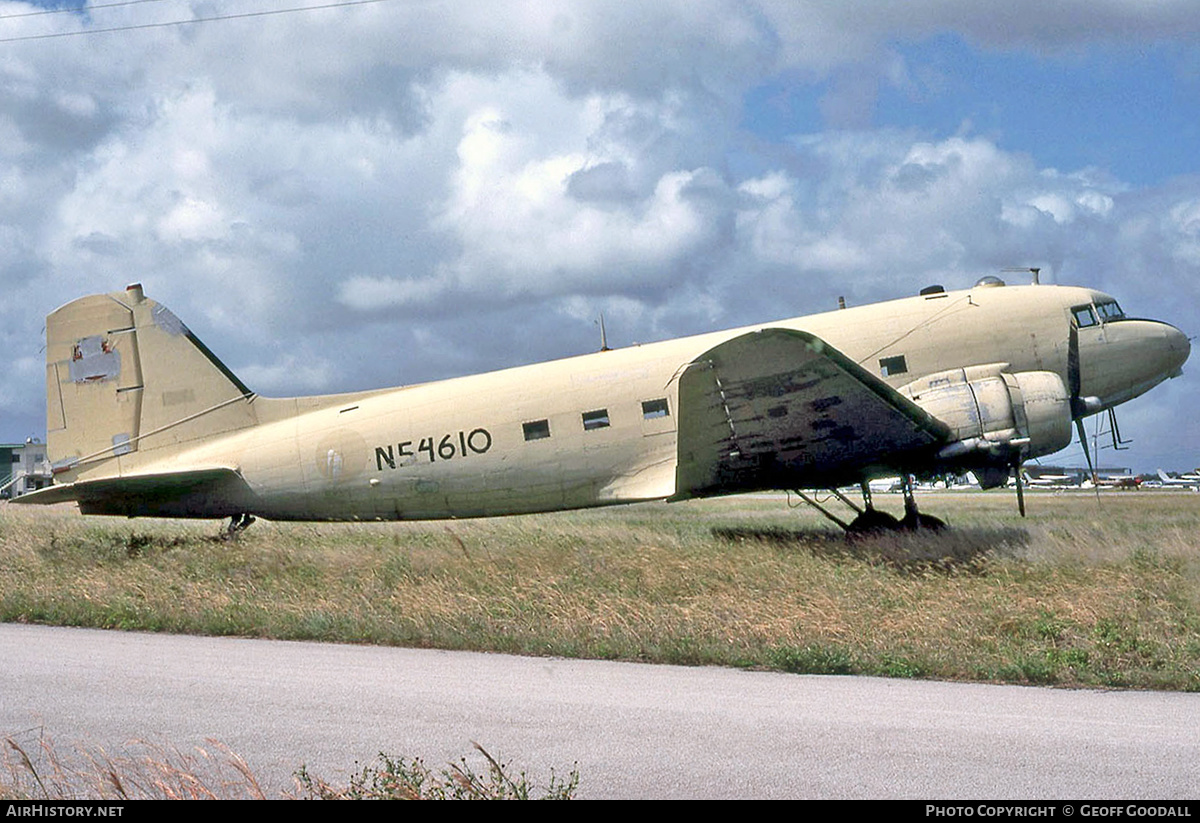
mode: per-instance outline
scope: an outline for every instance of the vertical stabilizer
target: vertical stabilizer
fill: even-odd
[[[173,447],[255,424],[252,392],[235,376],[165,306],[144,297],[140,284],[121,292],[84,297],[59,308],[47,317],[47,448],[57,474],[69,474],[61,481],[86,476],[115,476],[150,459],[168,456]]]

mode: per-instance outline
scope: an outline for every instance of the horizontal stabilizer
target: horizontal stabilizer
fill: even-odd
[[[78,502],[81,513],[123,516],[198,517],[211,518],[226,517],[253,511],[257,497],[237,471],[226,466],[173,472],[102,478],[52,486],[14,499],[13,504],[51,504],[65,502]]]

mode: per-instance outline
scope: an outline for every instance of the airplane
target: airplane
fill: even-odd
[[[1161,467],[1156,471],[1164,486],[1181,487],[1189,488],[1195,490],[1200,488],[1200,474],[1191,473],[1173,477],[1169,475]]]
[[[898,476],[888,476],[890,477],[875,478],[870,480],[868,484],[871,491],[875,493],[889,493],[902,491],[904,481]]]
[[[990,275],[964,291],[928,286],[914,297],[643,345],[635,345],[472,376],[386,389],[314,397],[268,398],[251,391],[170,309],[145,296],[141,285],[71,301],[46,317],[47,444],[56,484],[18,499],[25,504],[75,501],[83,514],[228,519],[231,535],[260,517],[276,520],[395,520],[482,517],[772,490],[828,489],[856,513],[848,523],[801,493],[830,519],[849,530],[942,525],[916,508],[912,478],[971,471],[985,488],[1003,486],[1024,461],[1067,447],[1084,417],[1113,408],[1180,374],[1191,348],[1187,336],[1168,323],[1127,317],[1112,296],[1087,288],[1036,284],[1011,286]],[[872,506],[869,480],[892,476],[903,478],[906,516],[900,520]],[[857,484],[863,490],[861,507],[836,490]]]
[[[1079,483],[1075,475],[1055,474],[1040,474],[1035,476],[1023,471],[1022,478],[1025,486],[1030,487],[1063,489],[1064,488],[1078,487]]]
[[[1113,488],[1123,490],[1136,489],[1140,487],[1142,481],[1140,477],[1130,475],[1110,476],[1106,476],[1094,475],[1090,482],[1093,487],[1100,488]]]

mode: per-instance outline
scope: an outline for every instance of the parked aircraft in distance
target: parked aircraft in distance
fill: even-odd
[[[1113,488],[1125,490],[1139,488],[1142,482],[1140,477],[1130,475],[1112,476],[1103,476],[1095,475],[1091,483],[1092,486],[1098,488]]]
[[[1157,473],[1161,481],[1164,486],[1181,487],[1185,487],[1195,489],[1200,488],[1200,474],[1191,473],[1173,477],[1166,472],[1162,468],[1158,468]]]
[[[1054,488],[1065,488],[1078,487],[1079,483],[1078,479],[1075,475],[1055,474],[1041,474],[1034,476],[1026,472],[1023,475],[1024,482],[1027,487]]]
[[[888,477],[876,478],[869,480],[869,490],[874,493],[890,493],[902,491],[905,482],[900,476],[890,476]]]
[[[57,477],[55,486],[20,498],[21,503],[76,501],[84,514],[230,519],[231,532],[260,516],[281,520],[426,519],[506,515],[662,499],[675,500],[763,490],[830,489],[859,514],[851,524],[825,513],[848,528],[940,524],[917,510],[910,478],[971,471],[985,488],[1003,485],[1022,462],[1066,447],[1084,417],[1114,407],[1181,373],[1191,347],[1185,334],[1164,322],[1127,318],[1110,295],[1086,288],[1041,285],[1009,286],[990,276],[967,290],[922,289],[920,296],[437,382],[339,395],[282,399],[261,397],[245,385],[167,308],[144,296],[141,286],[75,300],[47,316],[48,451]],[[906,518],[900,522],[871,506],[870,479],[904,477]],[[861,509],[836,489],[856,483],[863,491]]]

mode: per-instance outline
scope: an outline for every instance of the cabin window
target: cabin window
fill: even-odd
[[[905,356],[901,355],[880,359],[879,361],[881,376],[886,377],[908,373]]]
[[[606,408],[582,413],[582,420],[584,431],[589,431],[609,427],[610,423],[609,415]]]
[[[669,410],[668,403],[666,398],[642,401],[643,418],[647,420],[662,418],[669,416]]]
[[[1102,322],[1107,322],[1126,318],[1116,301],[1109,301],[1096,304],[1096,310],[1099,315]]]
[[[1072,308],[1072,313],[1077,327],[1081,329],[1099,324],[1090,304]]]
[[[550,432],[548,420],[543,419],[536,421],[523,423],[524,440],[529,441],[550,438]]]

